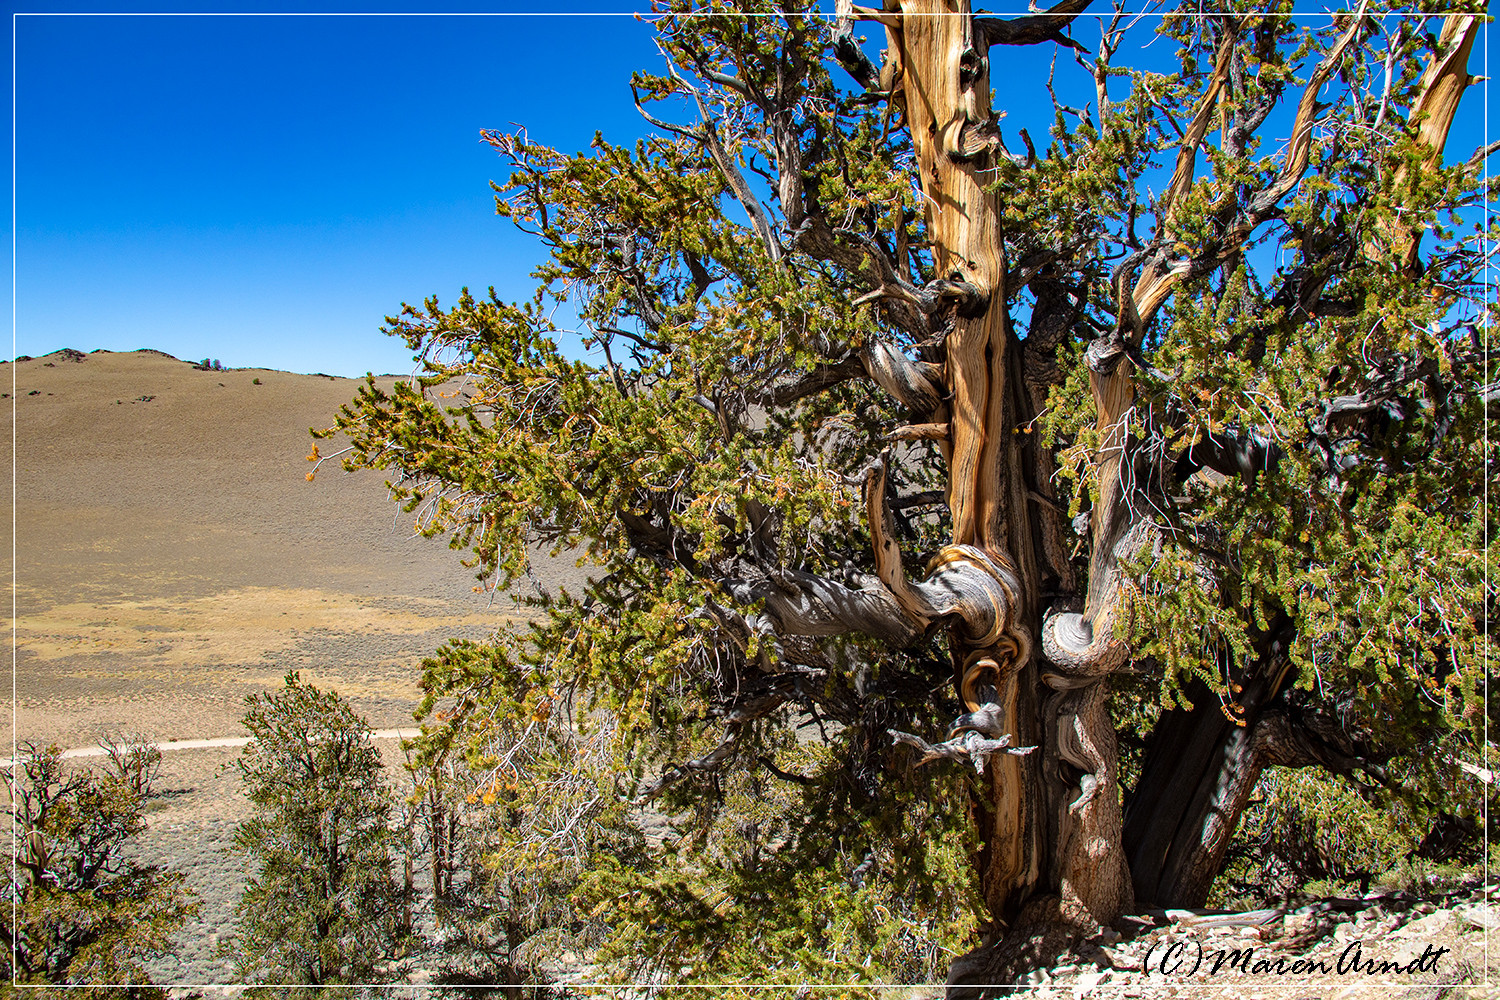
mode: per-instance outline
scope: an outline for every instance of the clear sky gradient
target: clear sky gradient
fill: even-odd
[[[411,370],[410,352],[378,331],[384,316],[434,293],[451,300],[464,285],[514,298],[530,294],[528,273],[541,257],[537,244],[494,215],[489,180],[505,180],[506,168],[478,131],[524,124],[534,138],[569,151],[585,149],[597,129],[626,140],[643,129],[627,88],[631,69],[661,64],[646,26],[629,17],[132,17],[35,15],[15,18],[16,353],[36,356],[68,345],[82,350],[156,348],[187,359],[218,358],[225,364],[347,375]]]
[[[570,152],[586,148],[596,130],[621,143],[647,130],[630,100],[630,71],[663,68],[648,26],[629,16],[123,16],[89,12],[67,17],[45,11],[110,11],[110,4],[30,4],[14,24],[15,353],[36,356],[62,348],[129,350],[148,346],[187,359],[215,358],[227,365],[346,375],[412,370],[405,345],[378,332],[384,316],[433,294],[451,302],[462,286],[525,299],[542,250],[495,215],[489,181],[506,179],[505,164],[479,137],[480,128],[527,127],[532,138]],[[1051,112],[1043,85],[1054,46],[1006,49],[991,70],[1009,139],[1023,123],[1042,144]],[[1450,150],[1473,150],[1484,117],[1477,87],[1465,100]],[[1058,82],[1080,106],[1092,97],[1085,78],[1062,51]],[[629,12],[632,4],[570,1],[569,10]],[[1078,37],[1092,46],[1096,18],[1079,22]],[[885,32],[868,24],[874,50]],[[477,6],[447,2],[450,12]],[[1171,58],[1160,42],[1149,52]]]

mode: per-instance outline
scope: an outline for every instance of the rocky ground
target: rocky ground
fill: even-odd
[[[1181,911],[1159,912],[1123,921],[1123,933],[1113,930],[1093,940],[1067,963],[1027,978],[1028,994],[1038,1000],[1095,994],[1132,998],[1273,998],[1291,1000],[1367,997],[1396,998],[1499,997],[1500,954],[1492,962],[1489,951],[1490,934],[1498,928],[1496,906],[1500,885],[1476,883],[1444,893],[1375,895],[1362,899],[1321,900],[1292,908],[1241,914],[1210,914]]]

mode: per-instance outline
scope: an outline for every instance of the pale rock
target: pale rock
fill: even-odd
[[[1075,1000],[1079,1000],[1087,994],[1090,990],[1101,982],[1109,974],[1106,972],[1091,972],[1080,975],[1073,986],[1072,993]]]
[[[1500,928],[1500,919],[1491,905],[1485,904],[1472,904],[1458,908],[1456,912],[1461,920],[1474,928],[1493,930]]]
[[[1439,911],[1433,912],[1429,909],[1428,914],[1406,925],[1399,933],[1405,936],[1424,937],[1435,937],[1440,934],[1451,929],[1454,921],[1454,914],[1450,911]]]

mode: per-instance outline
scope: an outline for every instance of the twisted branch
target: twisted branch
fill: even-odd
[[[1004,735],[997,739],[989,739],[970,729],[942,743],[932,744],[912,734],[888,728],[887,733],[892,736],[894,745],[904,744],[914,746],[923,753],[917,763],[917,767],[938,759],[967,761],[973,765],[977,773],[982,773],[991,756],[1002,755],[1024,756],[1032,753],[1037,747],[1010,747],[1010,736]]]

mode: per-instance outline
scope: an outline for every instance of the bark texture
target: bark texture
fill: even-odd
[[[1165,712],[1153,733],[1140,779],[1130,795],[1125,814],[1124,845],[1138,905],[1164,907],[1202,907],[1222,865],[1236,824],[1268,760],[1262,722],[1284,683],[1288,665],[1285,655],[1289,631],[1265,641],[1255,666],[1241,678],[1242,691],[1236,698],[1244,713],[1232,719],[1219,697],[1200,682],[1188,691],[1194,709]]]
[[[1038,519],[1036,495],[1049,499],[1051,458],[1020,431],[1037,413],[1021,345],[1009,317],[1002,195],[991,189],[998,155],[996,116],[990,105],[989,44],[1008,35],[1009,22],[976,22],[966,2],[910,0],[901,4],[899,22],[885,15],[901,100],[914,141],[937,277],[967,291],[967,307],[953,310],[944,342],[944,402],[920,436],[946,428],[953,544],[936,563],[959,558],[986,569],[1001,585],[985,630],[959,624],[950,634],[956,685],[968,710],[954,729],[982,728],[1019,746],[1041,745],[1042,754],[992,757],[984,773],[986,794],[974,805],[983,843],[978,863],[994,923],[985,948],[955,967],[953,982],[992,977],[996,963],[1016,962],[1042,944],[1029,929],[1043,912],[1056,924],[1042,937],[1056,944],[1109,922],[1130,907],[1131,887],[1119,848],[1121,823],[1114,737],[1105,702],[1104,669],[1048,687],[1034,636],[1041,630],[1040,580],[1068,577],[1060,517]],[[1052,39],[1065,19],[1033,40]],[[1002,954],[989,945],[1009,941]]]
[[[1028,543],[1025,503],[1015,495],[1019,466],[1010,438],[1017,416],[1007,382],[1007,354],[1014,348],[1004,305],[1006,270],[998,195],[987,191],[978,173],[983,164],[964,157],[964,132],[990,120],[987,56],[966,6],[921,0],[902,4],[900,27],[889,29],[892,52],[898,52],[905,113],[914,140],[937,276],[972,287],[985,307],[975,316],[956,316],[945,341],[950,465],[948,496],[954,545],[970,546],[996,563],[1014,567],[1021,585],[1011,594],[1010,625],[989,645],[955,634],[952,648],[958,687],[972,698],[970,712],[979,708],[977,689],[982,682],[1000,717],[1013,728],[1036,716],[1030,690],[1035,669],[1023,657],[1031,645],[1027,626],[1035,616],[1034,566]],[[983,832],[982,878],[986,900],[997,917],[1014,914],[1045,873],[1036,768],[1025,758],[1006,757],[992,763],[985,777],[989,794],[978,810]],[[1017,744],[1034,745],[1036,732],[1013,732]]]

